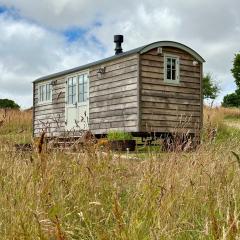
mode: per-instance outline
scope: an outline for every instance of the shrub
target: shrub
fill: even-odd
[[[18,109],[21,107],[12,100],[6,99],[0,99],[0,108],[4,109],[8,108],[11,109]]]
[[[109,131],[108,134],[108,139],[109,141],[118,140],[132,140],[133,138],[132,134],[127,132],[121,131]]]

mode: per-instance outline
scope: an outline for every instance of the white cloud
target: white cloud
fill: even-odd
[[[30,106],[33,102],[29,100],[32,93],[32,81],[41,76],[58,71],[83,64],[87,62],[95,60],[100,52],[96,47],[92,41],[87,41],[75,43],[68,45],[65,38],[61,34],[47,30],[35,24],[27,22],[23,20],[17,20],[2,14],[0,17],[0,57],[0,70],[1,74],[0,79],[0,98],[8,96],[16,100],[24,107]]]
[[[17,98],[24,96],[20,102],[25,106],[30,105],[29,101],[31,89],[31,81],[35,78],[48,73],[83,64],[113,54],[113,35],[120,33],[126,37],[122,48],[126,50],[159,40],[170,40],[182,42],[199,52],[207,61],[204,67],[206,72],[212,72],[216,79],[220,81],[224,89],[222,95],[229,91],[234,91],[234,82],[230,72],[234,53],[239,52],[240,26],[240,16],[238,12],[240,5],[238,0],[227,1],[223,0],[201,0],[150,0],[146,1],[132,0],[112,1],[104,0],[100,1],[74,0],[44,0],[40,1],[24,0],[0,0],[0,4],[15,8],[21,18],[11,18],[6,15],[0,15],[0,56],[0,69],[1,73],[0,84],[0,94],[11,94]],[[86,29],[85,35],[78,41],[71,43],[67,41],[62,32],[72,27],[78,27]],[[105,53],[100,49],[93,37],[104,47]]]

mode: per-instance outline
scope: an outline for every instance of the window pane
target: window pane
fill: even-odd
[[[52,93],[51,88],[50,86],[49,89],[48,100],[50,101],[52,97]]]
[[[72,78],[68,78],[68,86],[71,86],[72,84]]]
[[[46,85],[43,85],[42,88],[43,93],[42,98],[43,101],[47,100],[46,99]]]
[[[81,84],[79,86],[79,94],[82,94],[84,91],[84,86],[85,85]]]
[[[172,59],[172,69],[174,69],[175,71],[176,67],[176,59]]]
[[[77,77],[73,77],[72,81],[72,85],[75,86],[76,86],[77,82]]]
[[[87,84],[88,80],[88,74],[84,74],[84,83]]]
[[[167,68],[171,68],[171,58],[167,58]]]
[[[69,85],[68,88],[68,96],[72,95],[72,89]],[[68,103],[70,103],[69,100]]]
[[[73,86],[73,93],[72,98],[73,96],[72,101],[73,105],[76,101],[76,86],[77,85]]]
[[[46,100],[48,100],[49,102],[50,98],[50,84],[47,84],[46,87]]]
[[[172,70],[172,80],[176,80],[176,70]]]
[[[88,96],[88,92],[85,92],[84,95],[84,101],[87,101]]]
[[[68,104],[72,104],[72,96],[70,95],[68,95]]]
[[[170,80],[171,80],[171,69],[167,69],[167,79]]]
[[[39,100],[41,103],[42,99],[42,86],[40,86],[39,89]]]
[[[79,96],[79,102],[84,102],[84,93],[81,93]]]
[[[80,75],[79,78],[79,84],[83,84],[84,79],[84,75]]]

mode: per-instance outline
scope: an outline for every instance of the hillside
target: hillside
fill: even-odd
[[[239,223],[240,205],[240,136],[239,121],[240,111],[236,109],[219,109],[204,109],[204,127],[202,143],[195,151],[187,152],[163,152],[156,148],[147,147],[139,153],[129,154],[119,154],[108,151],[100,151],[96,145],[87,145],[84,150],[76,153],[70,152],[44,152],[15,151],[14,143],[31,143],[31,112],[23,112],[17,111],[0,113],[0,141],[1,145],[0,158],[0,231],[1,239],[124,239],[154,239],[238,239],[240,235]]]

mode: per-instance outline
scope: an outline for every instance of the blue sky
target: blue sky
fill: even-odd
[[[124,34],[125,38],[123,46],[125,51],[142,45],[161,40],[172,40],[186,44],[201,54],[206,60],[204,67],[204,72],[210,72],[219,83],[222,90],[216,103],[220,103],[224,95],[235,90],[234,80],[230,72],[234,53],[239,52],[240,26],[240,17],[238,11],[240,7],[240,1],[232,0],[230,5],[226,0],[212,1],[204,0],[200,1],[196,0],[154,0],[142,1],[136,0],[128,1],[124,0],[120,1],[50,0],[34,1],[26,0],[0,0],[0,31],[1,35],[0,44],[0,69],[1,73],[0,82],[0,98],[6,97],[14,99],[24,108],[32,105],[32,81],[41,76],[58,71],[77,66],[109,56],[114,54],[113,34]]]

